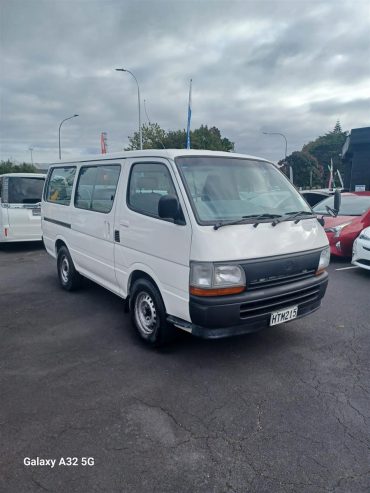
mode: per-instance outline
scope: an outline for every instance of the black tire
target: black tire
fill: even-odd
[[[135,281],[130,294],[130,311],[131,321],[139,337],[152,347],[159,347],[164,345],[171,341],[175,335],[175,328],[167,322],[167,318],[164,304],[159,291],[153,283],[146,279],[142,278]]]
[[[82,281],[82,277],[76,270],[73,262],[67,247],[63,246],[58,250],[57,263],[57,267],[59,280],[62,288],[68,291],[72,291],[80,288]]]

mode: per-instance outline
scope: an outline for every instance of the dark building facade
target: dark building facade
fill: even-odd
[[[370,191],[370,127],[360,128],[352,129],[350,134],[347,138],[342,150],[342,159],[345,167],[344,180],[344,187],[350,191]]]

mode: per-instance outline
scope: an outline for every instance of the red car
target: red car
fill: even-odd
[[[338,215],[335,218],[330,215],[326,207],[333,209],[334,205],[334,197],[332,196],[325,199],[313,207],[313,211],[319,216],[324,215],[325,224],[324,227],[329,240],[331,254],[343,257],[351,257],[353,244],[354,241],[364,228],[370,226],[370,192],[355,192],[351,193],[345,193],[341,194],[341,203]]]

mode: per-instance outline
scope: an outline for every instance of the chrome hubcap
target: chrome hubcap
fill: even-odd
[[[158,325],[158,318],[154,302],[150,295],[145,292],[140,292],[136,298],[135,305],[135,319],[138,327],[140,331],[144,336],[148,336],[152,334]]]
[[[66,256],[63,256],[60,269],[62,281],[65,283],[67,283],[69,278],[69,264],[68,260]]]

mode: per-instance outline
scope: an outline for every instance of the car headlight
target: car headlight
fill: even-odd
[[[368,232],[362,232],[359,237],[360,239],[369,240],[370,242],[370,231]]]
[[[317,268],[316,275],[318,275],[322,273],[328,266],[330,262],[330,249],[331,248],[327,247],[321,252],[320,256],[319,263]]]
[[[246,281],[244,271],[241,266],[234,264],[215,264],[208,262],[192,262],[190,270],[190,293],[199,296],[215,296],[240,293],[245,290]]]
[[[326,228],[325,231],[328,232],[333,232],[335,238],[339,237],[340,233],[341,233],[342,229],[351,224],[351,221],[345,223],[343,223],[334,227]]]

